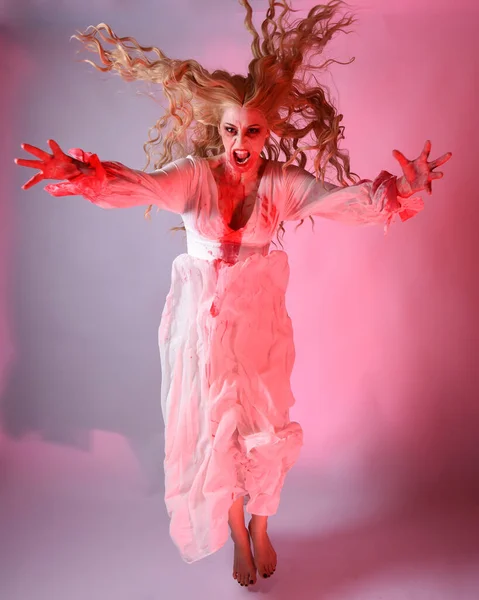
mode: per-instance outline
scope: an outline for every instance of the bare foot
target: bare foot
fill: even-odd
[[[245,586],[256,584],[256,570],[253,557],[251,550],[250,539],[248,531],[245,527],[244,529],[244,534],[232,536],[234,544],[234,555],[233,578],[237,580],[240,585]]]
[[[263,527],[255,529],[252,519],[247,526],[250,533],[253,546],[254,562],[260,576],[266,578],[271,576],[275,571],[277,563],[277,556],[265,528]]]

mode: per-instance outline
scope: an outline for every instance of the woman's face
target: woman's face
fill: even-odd
[[[227,105],[221,119],[219,130],[224,145],[227,164],[231,169],[239,174],[243,174],[256,172],[260,159],[260,155],[269,132],[266,120],[262,112],[256,109],[242,107],[234,105]]]

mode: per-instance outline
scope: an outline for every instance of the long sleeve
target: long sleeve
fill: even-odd
[[[44,189],[53,196],[80,195],[100,207],[105,209],[118,208],[125,208],[152,204],[162,209],[181,214],[185,212],[191,195],[192,180],[195,175],[194,162],[189,158],[179,159],[150,174],[129,168],[119,162],[101,162],[95,154],[88,153],[78,149],[74,149],[69,152],[84,164],[87,172],[77,176],[65,182],[47,185]]]
[[[349,224],[360,225],[382,224],[386,232],[397,214],[403,222],[407,220],[424,208],[424,203],[420,197],[403,198],[397,196],[396,180],[395,176],[383,170],[375,180],[362,180],[356,185],[345,187],[339,187],[329,183],[321,184],[308,172],[298,167],[288,167],[284,179],[285,192],[284,220],[299,220],[311,216],[323,217]]]

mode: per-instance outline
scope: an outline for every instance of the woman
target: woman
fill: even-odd
[[[284,302],[289,272],[287,255],[282,251],[269,252],[270,243],[285,221],[321,216],[355,224],[383,224],[386,230],[397,214],[404,222],[424,207],[421,200],[410,196],[424,189],[431,193],[431,182],[443,175],[432,171],[450,158],[450,153],[428,163],[431,146],[427,141],[419,158],[411,162],[394,150],[404,174],[400,179],[384,171],[373,181],[360,180],[350,172],[348,156],[337,147],[344,134],[340,116],[316,79],[318,69],[307,66],[312,55],[318,55],[333,35],[353,24],[352,16],[338,16],[341,0],[313,7],[305,18],[291,24],[289,3],[270,0],[260,37],[253,24],[250,2],[239,0],[246,10],[246,25],[253,36],[253,57],[245,77],[221,71],[210,73],[193,60],[170,60],[160,49],[140,47],[132,38],[119,38],[104,23],[76,37],[89,49],[99,53],[102,71],[116,70],[126,80],[144,80],[162,85],[170,107],[154,127],[146,147],[149,158],[159,148],[156,170],[151,175],[113,162],[101,162],[96,155],[73,149],[67,156],[53,139],[49,141],[52,154],[26,144],[21,146],[39,160],[16,159],[17,164],[41,170],[23,186],[26,190],[44,179],[67,180],[44,188],[53,196],[82,195],[103,209],[148,205],[175,212],[182,217],[187,236],[187,252],[174,259],[171,286],[160,323],[159,342],[162,367],[162,408],[165,425],[165,500],[171,521],[170,532],[185,561],[194,562],[218,550],[228,538],[228,523],[235,546],[233,576],[242,585],[254,584],[257,572],[266,578],[276,570],[276,554],[267,534],[267,520],[277,509],[285,475],[297,458],[302,442],[302,427],[288,418],[294,401],[289,382],[294,360],[293,332]],[[335,168],[339,186],[324,181],[327,165]],[[315,177],[304,169],[307,150],[313,154]],[[252,516],[246,528],[243,504]]]

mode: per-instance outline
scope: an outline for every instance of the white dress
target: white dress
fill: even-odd
[[[276,513],[285,476],[297,459],[303,441],[300,424],[290,421],[289,409],[295,403],[289,381],[295,357],[292,325],[285,306],[285,295],[290,271],[286,252],[268,249],[281,221],[302,219],[312,214],[356,224],[383,224],[387,228],[396,213],[404,220],[421,210],[422,200],[396,198],[395,177],[383,171],[375,180],[344,188],[321,184],[299,167],[282,168],[282,163],[268,162],[262,174],[253,211],[245,226],[234,232],[219,212],[217,187],[207,160],[188,156],[150,175],[110,162],[100,163],[96,156],[84,153],[83,160],[95,168],[95,174],[45,188],[53,195],[81,194],[99,206],[110,208],[152,203],[181,215],[186,229],[188,250],[173,261],[171,283],[159,327],[159,342],[162,370],[161,404],[165,426],[165,502],[171,520],[170,533],[184,560],[190,564],[216,551],[228,540],[228,511],[235,498],[244,497],[248,513],[271,516]]]

